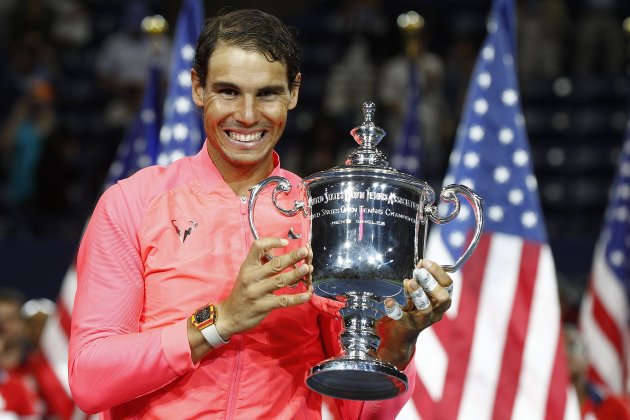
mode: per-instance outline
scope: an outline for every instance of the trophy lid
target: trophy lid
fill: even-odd
[[[374,102],[365,102],[362,107],[364,119],[363,123],[359,126],[352,129],[350,133],[359,145],[359,148],[352,152],[348,157],[346,161],[346,165],[367,165],[381,167],[388,167],[389,165],[386,158],[376,147],[386,134],[385,130],[375,125],[373,121],[376,108]]]
[[[412,176],[390,167],[387,159],[376,147],[386,135],[386,131],[375,125],[373,120],[376,108],[374,102],[365,102],[362,107],[364,119],[361,125],[352,129],[350,133],[359,146],[347,157],[345,164],[307,176],[303,180],[308,184],[334,182],[349,178],[360,177],[367,177],[403,185],[418,190],[432,190],[427,183]]]

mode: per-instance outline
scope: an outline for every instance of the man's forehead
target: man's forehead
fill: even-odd
[[[240,84],[277,84],[288,85],[288,80],[287,67],[281,61],[271,61],[261,52],[254,50],[231,45],[220,44],[213,52],[209,59],[208,66],[208,79],[210,80]]]

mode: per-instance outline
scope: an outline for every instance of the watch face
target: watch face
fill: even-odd
[[[209,306],[207,306],[197,311],[195,315],[195,319],[196,323],[201,323],[211,318],[211,311]]]

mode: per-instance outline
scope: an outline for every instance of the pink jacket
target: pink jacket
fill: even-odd
[[[228,345],[213,351],[198,364],[192,363],[187,336],[186,320],[196,308],[209,302],[218,302],[226,298],[253,240],[247,218],[247,197],[237,197],[224,181],[208,156],[205,146],[196,156],[179,160],[167,168],[153,167],[143,170],[106,191],[100,199],[83,238],[78,257],[78,285],[73,314],[69,356],[70,387],[77,404],[87,412],[103,412],[103,418],[243,418],[321,418],[321,396],[305,387],[304,378],[310,367],[329,356],[324,349],[335,345],[339,324],[324,316],[309,304],[274,311],[255,328],[232,338]],[[286,218],[271,205],[271,187],[258,199],[256,217],[260,236],[286,236],[291,226],[297,234],[305,230],[300,217]],[[343,418],[394,418],[411,394],[411,390],[399,398],[378,402],[337,401]],[[294,186],[300,181],[297,176],[280,168],[277,155],[272,175],[286,176]],[[413,361],[406,370],[413,389],[415,374]],[[301,286],[282,293],[298,293],[305,290]]]

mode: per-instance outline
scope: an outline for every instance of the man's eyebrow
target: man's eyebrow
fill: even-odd
[[[282,84],[278,84],[276,85],[271,85],[265,86],[260,88],[259,91],[272,91],[278,93],[282,93],[286,91],[286,86]]]
[[[239,86],[230,82],[218,81],[211,84],[211,89],[215,91],[226,89],[230,89],[234,90],[239,91],[241,90]],[[284,93],[287,89],[285,85],[281,84],[272,84],[260,87],[257,91],[260,92],[266,92],[270,91],[276,93]]]
[[[216,82],[212,83],[211,88],[213,90],[232,89],[236,90],[240,90],[237,85],[230,82],[226,82],[218,81],[220,82]]]

